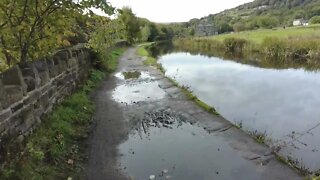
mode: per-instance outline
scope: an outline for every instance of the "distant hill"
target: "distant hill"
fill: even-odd
[[[282,26],[292,26],[293,21],[296,19],[301,19],[308,20],[315,16],[320,16],[320,0],[255,0],[255,1],[241,5],[235,8],[229,9],[219,13],[210,15],[199,19],[192,19],[186,23],[188,28],[193,28],[196,32],[197,26],[205,24],[215,26],[217,32],[222,33],[232,31],[236,31],[251,30],[261,28],[270,28]]]

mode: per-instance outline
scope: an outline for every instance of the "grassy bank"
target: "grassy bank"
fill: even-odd
[[[230,58],[237,57],[244,59],[257,59],[261,61],[276,61],[279,63],[287,64],[292,62],[297,63],[305,63],[312,67],[313,66],[319,66],[320,62],[320,29],[319,25],[314,27],[304,28],[297,28],[277,30],[264,30],[244,32],[204,38],[195,38],[177,39],[172,42],[179,49],[192,52],[196,52],[211,55]]]
[[[316,37],[320,40],[320,25],[309,25],[311,26],[303,27],[289,27],[284,29],[282,28],[270,29],[266,29],[250,31],[245,31],[237,33],[229,34],[224,34],[216,36],[209,37],[209,39],[218,40],[222,42],[224,39],[231,38],[239,38],[248,40],[258,44],[262,43],[266,38],[271,37],[282,39],[299,38],[303,38]]]
[[[182,86],[178,84],[175,80],[169,77],[167,77],[173,84],[181,89],[181,90],[187,97],[195,102],[201,107],[207,111],[212,113],[218,115],[218,114],[214,108],[205,103],[199,99],[194,95],[192,93],[189,89],[188,87]],[[150,55],[147,49],[148,46],[140,46],[137,50],[136,54],[138,55],[146,58],[146,60],[144,60],[144,64],[146,65],[153,66],[157,68],[163,73],[165,73],[165,71],[163,67],[159,64],[155,58]]]
[[[156,66],[157,64],[157,63],[156,59],[150,56],[149,53],[146,48],[148,46],[146,45],[141,45],[137,50],[136,54],[138,55],[146,58],[143,63],[146,65],[152,66]]]
[[[9,144],[7,147],[7,155],[6,160],[0,170],[0,179],[76,179],[82,179],[82,173],[83,165],[86,160],[85,153],[85,141],[88,135],[92,119],[91,118],[94,111],[94,107],[89,97],[89,95],[104,78],[110,72],[115,71],[117,64],[117,59],[125,49],[118,48],[103,54],[99,54],[99,66],[104,70],[92,69],[89,78],[82,88],[73,94],[59,105],[55,106],[53,111],[23,143],[17,144]]]

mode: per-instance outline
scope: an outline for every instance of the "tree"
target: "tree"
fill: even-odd
[[[147,24],[141,29],[140,40],[140,41],[144,42],[148,41],[149,37],[151,34],[150,26],[151,25]]]
[[[312,17],[309,21],[310,24],[320,24],[320,16],[316,16]]]
[[[97,16],[96,17],[91,19],[91,22],[94,18],[95,22],[94,21],[92,25],[94,26],[94,30],[89,33],[90,39],[89,37],[88,46],[91,48],[95,51],[99,53],[106,51],[106,49],[110,47],[118,40],[120,40],[123,35],[123,31],[124,27],[123,27],[121,22],[117,19],[115,20],[111,20],[105,17]]]
[[[278,22],[278,21],[275,17],[267,16],[262,16],[260,17],[259,17],[257,21],[257,25],[261,28],[271,28],[277,26]]]
[[[89,11],[88,9],[93,7],[101,9],[104,12],[108,14],[112,14],[114,10],[105,0],[84,0],[80,1],[64,0],[1,0],[0,5],[0,59],[5,59],[8,66],[20,62],[26,62],[30,58],[35,59],[51,52],[58,47],[68,45],[70,44],[66,37],[73,36],[75,30],[73,26],[74,25],[75,17],[80,16]],[[88,17],[91,13],[87,13]]]
[[[242,22],[238,22],[234,24],[233,27],[234,31],[237,32],[244,31],[245,30],[245,26]]]
[[[129,7],[125,7],[120,10],[119,11],[120,14],[118,18],[123,24],[124,29],[125,37],[129,43],[132,43],[138,38],[140,29],[140,24],[138,19]]]

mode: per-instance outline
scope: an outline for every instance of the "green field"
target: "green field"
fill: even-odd
[[[245,31],[237,33],[229,34],[225,34],[209,37],[211,39],[215,39],[221,41],[225,39],[226,38],[232,38],[230,37],[237,38],[242,38],[257,43],[262,43],[264,39],[268,37],[287,38],[301,38],[299,37],[306,38],[310,38],[314,39],[315,38],[320,40],[320,25],[311,25],[313,26],[303,27],[293,27],[284,29],[282,28],[273,29],[269,29],[250,31]]]

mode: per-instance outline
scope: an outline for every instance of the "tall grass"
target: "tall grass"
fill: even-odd
[[[305,38],[297,37],[284,38],[272,37],[268,37],[264,38],[262,42],[258,43],[251,41],[247,39],[231,37],[226,38],[221,41],[215,39],[203,38],[197,38],[175,39],[173,43],[177,49],[183,50],[191,52],[196,52],[216,56],[221,56],[225,58],[245,58],[249,59],[251,58],[258,59],[261,61],[276,61],[279,63],[288,63],[292,62],[307,63],[312,64],[318,67],[320,66],[320,38],[316,38],[319,36],[312,37],[303,37]]]
[[[265,39],[269,37],[273,37],[281,39],[287,39],[293,37],[298,38],[302,38],[315,37],[320,40],[320,25],[310,25],[312,26],[302,27],[292,27],[284,29],[283,28],[271,29],[265,29],[249,31],[245,31],[237,33],[229,34],[224,34],[216,36],[209,37],[208,39],[210,39],[217,40],[222,42],[224,39],[229,38],[238,38],[245,39],[252,42],[259,44],[263,42],[264,40]]]

